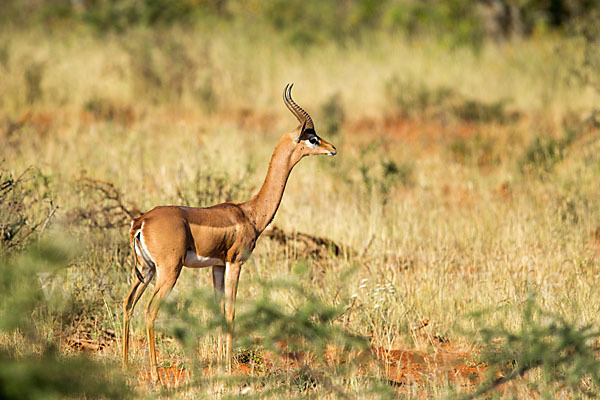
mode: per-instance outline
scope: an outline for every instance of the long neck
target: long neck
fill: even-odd
[[[272,220],[276,213],[280,204],[289,175],[293,167],[296,163],[291,158],[291,144],[282,137],[271,158],[265,180],[259,192],[250,200],[240,205],[260,234]]]

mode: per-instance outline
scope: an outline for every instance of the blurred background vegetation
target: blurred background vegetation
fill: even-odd
[[[429,0],[425,1],[403,0],[347,0],[332,2],[292,0],[247,0],[239,1],[217,0],[4,0],[0,6],[0,21],[3,26],[23,27],[40,25],[48,29],[76,24],[88,25],[99,32],[120,31],[139,26],[152,27],[174,25],[248,24],[265,26],[286,36],[293,44],[306,45],[331,40],[341,43],[359,39],[363,33],[377,31],[400,33],[413,37],[428,35],[462,44],[478,43],[488,37],[499,40],[515,36],[523,37],[553,30],[566,30],[573,21],[591,17],[600,7],[596,1],[590,0]]]
[[[600,238],[600,2],[589,0],[353,0],[331,1],[267,0],[2,0],[0,10],[0,398],[121,398],[125,396],[223,397],[244,393],[261,397],[445,398],[490,395],[502,398],[598,396]],[[215,333],[224,323],[215,313],[209,272],[184,270],[168,305],[159,316],[158,350],[165,388],[151,387],[141,304],[135,313],[130,372],[119,373],[122,300],[128,290],[132,267],[126,233],[132,217],[159,204],[207,206],[223,201],[245,201],[260,187],[275,142],[296,123],[281,103],[281,91],[287,82],[295,82],[294,97],[314,118],[318,133],[338,147],[336,158],[304,160],[292,175],[272,230],[265,233],[242,273],[238,298],[239,332],[233,377],[220,375],[215,368]]]

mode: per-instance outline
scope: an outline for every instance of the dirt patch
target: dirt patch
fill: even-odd
[[[375,355],[382,362],[388,381],[393,384],[398,385],[412,384],[423,385],[432,380],[452,382],[466,387],[480,383],[486,370],[485,366],[476,364],[471,358],[472,354],[465,352],[444,349],[443,347],[431,353],[413,350],[386,349],[380,347],[372,349]]]
[[[389,349],[377,347],[371,349],[372,357],[362,357],[367,363],[376,362],[390,384],[399,387],[410,385],[422,386],[434,382],[450,382],[465,387],[473,387],[483,381],[487,367],[474,361],[472,352],[458,349],[451,344],[442,344],[428,352],[411,349]],[[320,361],[308,353],[300,351],[286,351],[285,344],[279,353],[255,351],[250,354],[241,353],[236,356],[233,365],[233,373],[237,375],[262,375],[274,369],[293,370],[323,362],[330,366],[345,364],[349,354],[329,349]],[[61,337],[65,350],[71,352],[108,355],[107,350],[114,356],[120,353],[120,344],[111,332],[98,338],[93,338],[83,330],[68,336]],[[159,368],[159,374],[164,385],[169,388],[179,387],[190,382],[191,373],[183,363],[179,365]],[[136,373],[138,384],[143,385],[152,383],[152,378],[145,358],[142,368]],[[142,351],[146,345],[145,340],[135,340],[131,339],[131,352]],[[204,370],[205,376],[210,376],[215,372],[209,367]]]
[[[75,318],[70,326],[61,331],[55,331],[56,337],[60,339],[63,351],[67,353],[85,353],[94,354],[101,353],[105,354],[108,349],[118,345],[115,330],[104,327],[101,320],[93,319],[89,319]]]

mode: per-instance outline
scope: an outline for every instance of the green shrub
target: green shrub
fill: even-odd
[[[9,40],[5,39],[0,41],[0,65],[6,70],[8,70],[11,57],[11,44]]]
[[[528,146],[518,162],[521,172],[526,173],[549,173],[554,167],[554,166],[564,158],[566,149],[572,144],[579,134],[574,130],[567,130],[562,138],[556,138],[545,136],[536,136]]]
[[[385,91],[388,102],[392,105],[394,113],[403,116],[414,117],[429,115],[440,117],[453,116],[462,120],[489,123],[506,123],[511,122],[518,118],[518,114],[507,112],[506,107],[509,100],[502,100],[491,102],[485,102],[469,98],[447,87],[437,87],[431,88],[414,78],[409,77],[403,78],[393,75],[386,83]]]
[[[143,97],[152,99],[155,103],[166,102],[178,102],[187,91],[192,92],[196,76],[197,66],[193,59],[188,55],[186,47],[177,40],[166,40],[159,35],[149,34],[142,34],[140,40],[125,42],[124,47],[129,56],[131,74],[133,83],[132,89],[136,97]],[[210,101],[214,103],[214,99],[210,97]]]
[[[512,121],[516,118],[516,114],[509,114],[505,109],[507,102],[506,100],[502,100],[490,103],[482,102],[470,99],[465,99],[454,106],[453,109],[454,114],[463,120],[467,121],[488,122],[493,122],[504,123]]]
[[[46,228],[53,217],[57,208],[48,194],[47,181],[40,175],[33,172],[29,169],[16,178],[12,173],[0,168],[0,254],[12,250],[19,250],[25,247],[31,239],[36,239]]]
[[[252,298],[238,300],[235,323],[236,361],[252,367],[261,374],[238,378],[234,376],[219,376],[208,379],[199,371],[195,376],[193,385],[200,386],[209,385],[217,379],[232,387],[254,384],[260,387],[260,396],[277,395],[293,392],[307,393],[318,391],[322,393],[333,392],[343,396],[360,393],[346,387],[345,383],[356,379],[356,371],[370,359],[367,340],[344,329],[338,321],[346,310],[342,307],[331,306],[322,301],[297,282],[305,268],[297,268],[294,272],[297,276],[293,279],[282,281],[258,281],[259,292]],[[184,299],[166,304],[165,309],[170,321],[166,326],[167,331],[180,341],[188,351],[194,351],[197,344],[197,335],[215,337],[221,329],[226,332],[228,326],[221,314],[211,289],[195,291]],[[359,390],[375,391],[381,395],[392,391],[387,388],[380,387],[376,379]],[[334,364],[330,363],[326,350],[336,349],[342,361]],[[276,366],[279,361],[291,357],[300,357],[296,365]],[[201,321],[195,314],[199,307],[208,311],[208,320]],[[292,306],[280,298],[282,292],[294,299]],[[197,370],[206,366],[200,362],[196,362]],[[265,356],[268,352],[270,363],[265,363]]]
[[[217,1],[200,3],[193,0],[147,0],[137,1],[133,0],[103,1],[94,0],[87,3],[81,15],[82,20],[100,32],[112,31],[123,31],[131,27],[142,25],[146,26],[180,24],[190,24],[210,10],[211,3],[216,5]]]
[[[456,95],[452,89],[444,87],[433,88],[429,88],[415,79],[409,77],[403,78],[393,75],[386,83],[385,92],[390,104],[392,105],[397,113],[404,116],[413,116],[431,113],[438,113],[448,108],[447,106]]]
[[[194,206],[205,207],[224,202],[235,201],[251,197],[255,189],[249,182],[247,177],[253,173],[253,167],[249,164],[243,175],[239,178],[223,172],[202,170],[197,172],[193,180],[178,186],[177,193],[179,199],[185,206]]]
[[[597,21],[600,17],[600,8],[585,17],[574,21],[571,28],[571,32],[573,36],[583,41],[582,54],[575,58],[570,58],[571,66],[571,71],[580,83],[593,89],[600,93],[600,26]]]
[[[22,337],[22,343],[18,344],[18,349],[9,347],[4,341],[0,342],[0,399],[58,399],[68,397],[103,398],[125,398],[131,393],[124,382],[114,371],[118,371],[118,367],[94,361],[84,356],[65,357],[58,352],[56,342],[47,339],[44,328],[52,325],[51,314],[60,313],[60,309],[53,308],[52,303],[45,303],[38,279],[38,273],[53,273],[65,267],[74,254],[71,248],[59,242],[37,242],[29,245],[19,256],[12,258],[0,255],[0,336]]]
[[[399,160],[393,159],[391,154],[382,156],[377,150],[382,146],[382,142],[373,142],[361,149],[358,158],[357,163],[362,185],[368,193],[379,196],[384,205],[392,198],[395,189],[399,187],[409,187],[413,186],[415,182],[414,175],[414,164],[409,161]]]
[[[288,38],[291,43],[302,46],[322,43],[329,40],[344,43],[361,37],[365,33],[384,31],[398,32],[411,37],[433,37],[452,46],[468,46],[479,49],[486,36],[486,17],[478,5],[468,0],[434,0],[423,2],[408,0],[381,1],[369,0],[350,0],[339,2],[284,0],[234,2],[226,0],[88,0],[84,1],[52,0],[23,1],[19,0],[5,0],[0,3],[0,23],[11,26],[31,26],[38,23],[51,27],[59,25],[71,25],[80,21],[99,32],[122,31],[140,26],[205,25],[209,23],[214,25],[244,23],[250,25],[260,24],[268,26]],[[518,34],[531,34],[537,27],[550,28],[560,28],[600,10],[597,2],[585,0],[559,0],[555,1],[525,0],[518,2],[499,1],[493,6],[495,23],[502,25],[503,35]]]
[[[495,150],[496,141],[492,138],[483,136],[483,135],[479,133],[472,137],[465,138],[458,136],[453,139],[449,145],[449,150],[455,160],[462,164],[474,164],[480,167],[488,166],[498,164],[500,160],[499,156]]]
[[[340,131],[345,119],[345,113],[341,98],[339,94],[333,94],[321,107],[321,112],[322,116],[320,120],[323,125],[320,128],[325,135],[332,138],[336,137]]]
[[[392,2],[384,11],[384,20],[391,28],[403,31],[410,37],[423,36],[433,36],[448,41],[454,45],[472,45],[478,48],[481,44],[483,36],[482,26],[472,2],[465,0],[451,0],[449,1],[423,2],[412,2],[408,1]],[[452,31],[452,35],[446,34]]]
[[[28,105],[31,105],[38,101],[42,99],[43,95],[42,83],[44,75],[45,69],[45,65],[40,62],[31,62],[27,64],[24,70],[25,90],[25,100]]]
[[[598,349],[596,344],[600,338],[600,332],[591,325],[581,326],[577,323],[545,310],[537,304],[535,295],[531,293],[522,305],[522,310],[520,319],[514,329],[505,316],[495,326],[485,326],[485,316],[489,317],[490,311],[473,315],[483,328],[478,329],[476,336],[482,349],[481,360],[488,368],[488,378],[471,394],[463,398],[474,398],[489,393],[501,384],[523,377],[530,371],[539,371],[546,386],[544,395],[549,396],[566,387],[574,394],[589,397],[597,397],[600,383],[600,362],[596,357]],[[536,383],[524,380],[533,389],[540,389]]]

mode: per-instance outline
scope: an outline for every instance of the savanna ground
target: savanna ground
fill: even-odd
[[[82,394],[93,377],[103,397],[156,395],[189,398],[245,394],[249,396],[384,397],[433,398],[487,392],[502,398],[575,397],[598,393],[597,363],[600,255],[600,187],[599,92],[586,57],[598,48],[580,38],[549,34],[470,48],[376,33],[350,43],[295,47],[279,36],[235,25],[224,28],[141,28],[99,36],[89,31],[4,30],[0,36],[1,167],[0,206],[4,260],[1,382],[5,389],[29,382],[15,371],[49,362],[48,371],[64,371],[45,379],[60,388],[60,379],[81,378]],[[338,156],[304,159],[293,171],[271,233],[262,237],[242,272],[237,301],[237,342],[233,376],[220,374],[215,364],[215,331],[223,322],[214,315],[210,270],[184,270],[159,319],[158,347],[165,388],[151,386],[143,310],[148,294],[143,297],[134,314],[130,371],[120,373],[122,301],[133,278],[127,233],[131,216],[160,204],[200,206],[247,199],[261,186],[269,159],[278,138],[297,124],[280,100],[285,83],[294,82],[294,99],[312,115],[320,135],[337,146]],[[80,377],[89,366],[98,375]]]

